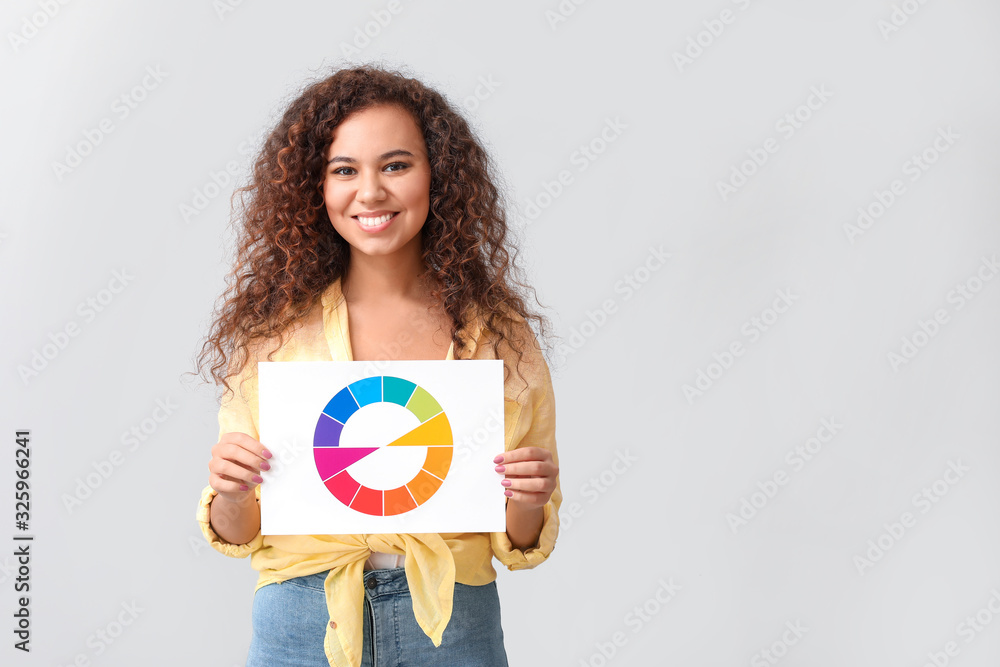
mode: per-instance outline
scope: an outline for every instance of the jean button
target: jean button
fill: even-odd
[[[366,585],[368,589],[373,589],[377,586],[377,582],[375,578],[374,577],[367,579]]]

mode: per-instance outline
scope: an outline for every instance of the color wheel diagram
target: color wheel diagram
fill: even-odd
[[[326,487],[343,505],[361,513],[374,516],[389,516],[403,514],[417,508],[433,496],[441,486],[450,468],[453,452],[453,438],[450,423],[438,401],[426,390],[410,381],[392,376],[376,376],[355,381],[341,389],[326,405],[317,422],[313,442],[315,464],[320,477]],[[401,407],[410,413],[406,417],[411,425],[416,417],[416,425],[402,435],[387,442],[367,441],[360,445],[356,441],[346,447],[343,436],[350,420],[360,418],[362,408],[379,405]],[[395,488],[382,489],[369,487],[356,480],[352,473],[365,458],[378,452],[383,456],[395,454],[403,466],[416,450],[405,451],[401,448],[427,448],[423,463],[410,481]]]

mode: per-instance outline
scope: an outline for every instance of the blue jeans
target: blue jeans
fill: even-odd
[[[435,647],[415,620],[404,568],[368,570],[364,573],[365,589],[363,620],[364,641],[362,667],[389,667],[446,665],[450,667],[507,667],[500,616],[500,605],[495,581],[482,586],[471,586],[455,582],[452,616],[443,634],[441,647]],[[324,588],[327,571],[262,586],[254,595],[252,610],[252,637],[246,667],[308,666],[313,667],[329,667],[323,644],[329,618]],[[370,579],[377,581],[373,588],[367,587]]]

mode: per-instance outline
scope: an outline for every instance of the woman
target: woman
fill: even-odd
[[[243,194],[241,237],[233,277],[199,360],[199,370],[210,354],[212,378],[227,388],[219,412],[220,436],[209,463],[210,476],[199,503],[198,521],[209,544],[225,555],[250,558],[260,575],[255,591],[249,665],[351,665],[379,664],[507,665],[491,555],[511,570],[535,567],[551,554],[558,531],[559,488],[554,399],[549,371],[527,319],[546,320],[529,312],[510,273],[516,272],[507,246],[504,208],[484,151],[462,117],[437,92],[396,72],[368,66],[341,70],[307,87],[291,104],[266,141]],[[270,454],[258,438],[257,360],[504,359],[505,449],[495,460],[507,500],[505,533],[261,536],[258,497]]]

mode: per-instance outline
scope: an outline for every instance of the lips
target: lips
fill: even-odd
[[[384,228],[390,224],[397,216],[399,212],[384,211],[386,212],[373,212],[376,214],[360,214],[356,216],[352,216],[357,220],[360,227],[367,231],[376,231]]]

